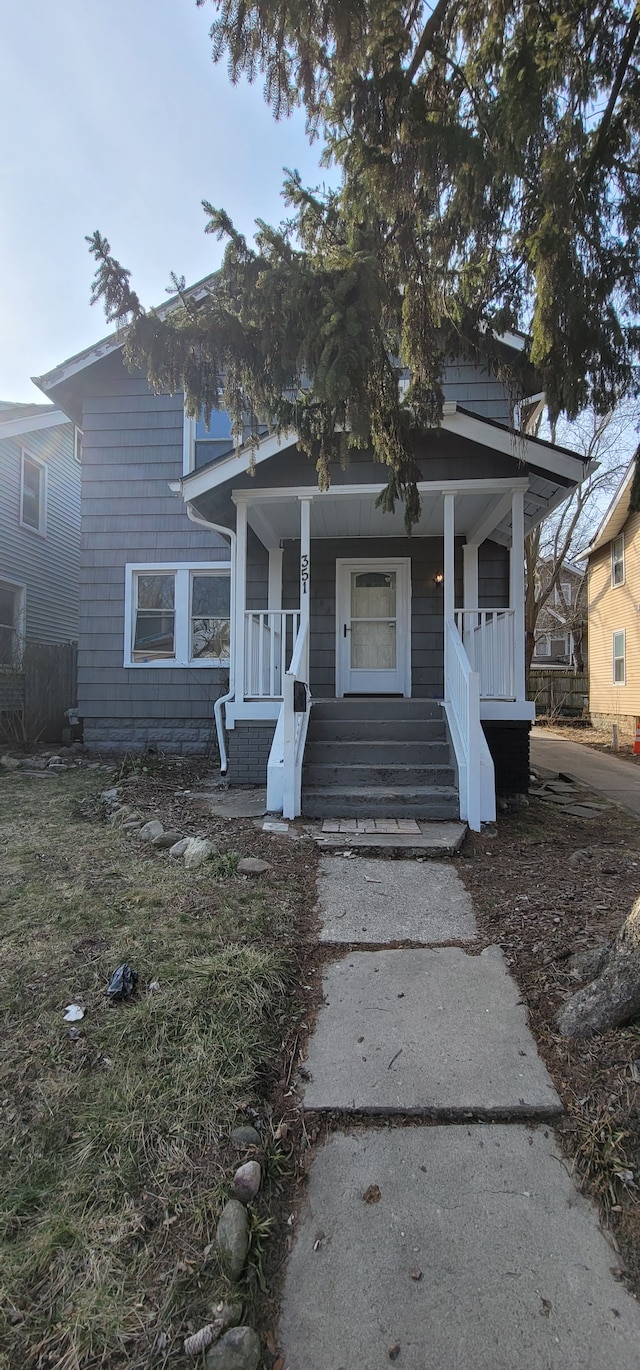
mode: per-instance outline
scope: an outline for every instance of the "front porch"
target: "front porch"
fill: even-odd
[[[259,764],[264,764],[264,733],[269,724],[274,728],[267,769],[269,808],[294,818],[300,811],[320,813],[318,798],[303,781],[307,733],[315,701],[403,699],[438,703],[454,756],[455,811],[475,827],[495,817],[495,773],[483,726],[484,719],[529,725],[533,712],[526,700],[524,669],[524,501],[526,480],[452,483],[453,488],[422,488],[423,522],[411,539],[402,536],[401,513],[389,517],[375,507],[380,487],[355,487],[327,492],[288,489],[233,492],[236,514],[235,590],[232,638],[234,690],[224,709],[229,733],[244,733],[250,751],[260,724]],[[417,812],[439,818],[452,816],[452,785],[438,791],[421,765],[416,780],[406,759],[406,781],[395,766],[391,790],[380,785],[378,771],[372,771],[367,790],[355,784],[361,817],[385,804],[387,813]],[[341,815],[354,812],[336,772],[333,793]],[[423,740],[417,713],[412,736],[403,739],[416,752]],[[383,711],[371,706],[367,723],[372,728]],[[238,756],[239,734],[231,743],[232,755]],[[500,590],[498,602],[487,602],[487,594]],[[246,756],[237,779],[247,779]],[[348,766],[343,781],[352,781]]]
[[[583,464],[572,455],[459,410],[445,406],[442,428],[417,440],[421,515],[411,537],[404,533],[404,507],[385,513],[377,503],[384,486],[369,455],[355,455],[348,470],[335,469],[329,491],[318,491],[313,470],[295,448],[295,437],[266,437],[255,456],[256,476],[249,473],[250,454],[236,453],[184,478],[178,488],[195,518],[232,539],[232,587],[230,687],[222,705],[217,705],[223,758],[229,741],[231,772],[237,780],[262,780],[267,749],[268,807],[292,818],[304,811],[303,770],[308,729],[316,701],[379,700],[431,701],[440,708],[453,758],[460,816],[476,829],[495,816],[495,756],[517,736],[526,740],[534,708],[526,700],[524,643],[524,537],[582,478]],[[393,739],[380,707],[368,718],[400,745],[402,730]],[[408,740],[417,749],[422,741],[418,727]],[[250,757],[255,756],[262,774],[250,773]]]

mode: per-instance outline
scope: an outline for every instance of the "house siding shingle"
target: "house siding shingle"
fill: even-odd
[[[87,743],[93,748],[118,751],[155,746],[167,752],[202,753],[215,746],[213,703],[227,688],[228,672],[222,668],[124,668],[125,565],[129,562],[157,563],[229,561],[229,540],[196,527],[189,520],[181,500],[169,491],[168,482],[182,475],[183,397],[152,394],[143,378],[128,374],[118,354],[91,369],[83,405],[82,538],[80,580],[80,639],[78,673],[78,705]]]

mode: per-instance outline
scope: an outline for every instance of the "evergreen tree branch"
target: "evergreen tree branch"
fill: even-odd
[[[440,31],[446,15],[452,4],[452,0],[437,0],[437,3],[425,25],[406,73],[408,84],[412,83],[426,55]]]
[[[588,160],[582,180],[583,190],[588,188],[602,157],[618,99],[640,32],[640,3],[637,3],[629,22],[619,64],[611,88],[608,102],[598,128],[594,146]]]

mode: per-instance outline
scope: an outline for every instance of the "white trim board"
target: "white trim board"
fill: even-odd
[[[59,426],[73,423],[60,409],[52,409],[48,413],[21,418],[3,422],[0,416],[0,442],[4,439],[21,436]]]

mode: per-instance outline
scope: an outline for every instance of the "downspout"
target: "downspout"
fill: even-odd
[[[185,506],[187,515],[191,522],[199,526],[223,535],[230,539],[231,564],[230,622],[235,623],[235,583],[236,561],[236,533],[227,527],[210,522],[194,509],[192,503],[186,502]],[[214,705],[214,715],[221,767],[221,774],[225,775],[228,768],[228,761],[222,716],[222,707],[233,699],[235,695],[234,666],[234,654],[231,652],[229,668],[229,690],[227,694],[218,698]]]

